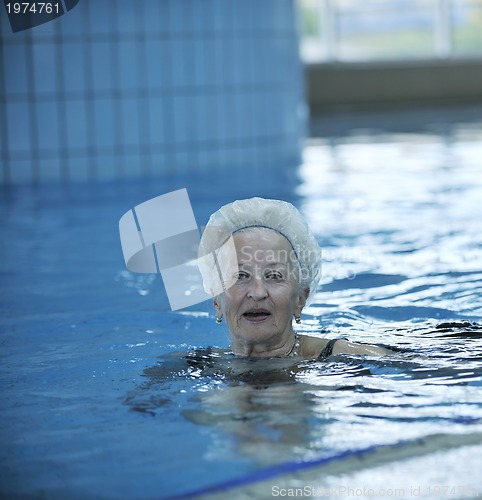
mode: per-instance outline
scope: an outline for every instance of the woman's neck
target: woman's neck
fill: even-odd
[[[297,341],[296,333],[291,332],[289,336],[276,345],[258,342],[242,342],[233,340],[232,347],[234,354],[245,357],[280,357],[292,355],[296,347]]]

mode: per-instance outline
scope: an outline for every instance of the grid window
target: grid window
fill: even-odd
[[[471,55],[482,56],[482,0],[453,0],[451,6],[451,23],[454,28],[452,33],[453,49],[455,54],[466,55]]]
[[[442,58],[468,55],[482,57],[482,0],[366,0],[362,2],[355,0],[298,0],[302,35],[301,50],[303,59],[307,62],[339,61],[343,62],[381,60],[395,60],[425,58]]]
[[[339,58],[343,60],[357,60],[371,58],[375,59],[395,57],[404,57],[413,58],[433,56],[432,34],[433,30],[433,19],[431,7],[431,1],[418,0],[414,1],[404,0],[404,6],[399,5],[398,9],[393,8],[394,1],[369,1],[365,0],[363,4],[347,1],[340,3],[336,13],[339,45],[338,50]]]

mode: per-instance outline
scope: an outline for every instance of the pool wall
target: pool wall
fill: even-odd
[[[258,168],[299,164],[306,117],[302,67],[299,56],[297,15],[294,0],[205,0],[201,2],[190,0],[108,0],[93,2],[81,0],[72,10],[55,20],[28,30],[12,33],[5,10],[1,8],[0,89],[0,113],[2,164],[0,171],[0,184],[137,177],[169,172],[215,172],[237,167]]]

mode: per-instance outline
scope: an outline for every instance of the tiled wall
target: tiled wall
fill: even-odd
[[[304,110],[302,72],[299,58],[297,20],[294,0],[81,0],[75,8],[58,19],[29,30],[12,34],[2,5],[1,22],[0,112],[2,164],[0,183],[39,182],[54,180],[101,179],[155,174],[159,172],[226,171],[233,168],[294,165],[298,163],[304,128]]]

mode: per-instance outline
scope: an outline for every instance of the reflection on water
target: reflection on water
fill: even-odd
[[[296,191],[302,198],[302,211],[320,241],[323,251],[323,287],[314,301],[319,304],[334,304],[348,309],[355,302],[357,307],[373,305],[392,308],[386,312],[384,319],[393,320],[419,318],[452,318],[462,314],[472,318],[482,316],[480,250],[482,246],[482,218],[478,215],[482,191],[482,127],[480,123],[454,126],[446,135],[430,133],[418,134],[391,134],[362,131],[349,136],[314,141],[306,148],[304,162],[299,171],[300,183]],[[398,307],[414,306],[434,309],[411,313],[405,309],[405,316],[396,316]],[[402,279],[387,282],[383,276]]]
[[[125,402],[132,410],[154,416],[163,415],[168,406],[191,423],[212,429],[214,433],[213,447],[204,458],[216,461],[248,459],[254,464],[266,466],[295,460],[304,460],[356,448],[396,443],[404,439],[416,439],[439,433],[462,434],[482,429],[482,402],[479,395],[482,382],[482,327],[468,322],[452,322],[436,325],[421,325],[408,331],[402,329],[387,331],[392,341],[400,336],[411,341],[393,355],[382,358],[351,356],[336,356],[324,361],[296,361],[292,359],[242,359],[220,349],[199,349],[189,353],[172,353],[162,356],[157,365],[145,370],[146,383],[130,393]]]

